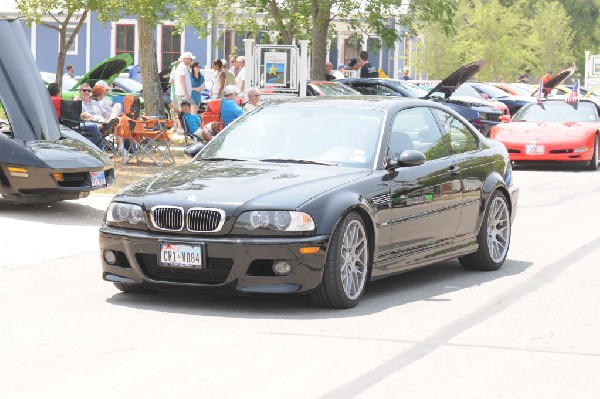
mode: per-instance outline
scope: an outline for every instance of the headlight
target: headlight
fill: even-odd
[[[106,221],[107,225],[119,226],[129,228],[146,228],[147,224],[145,214],[141,206],[132,204],[117,202],[111,202],[107,210],[106,217]]]
[[[303,232],[312,231],[316,228],[314,222],[310,215],[303,212],[291,211],[251,211],[241,214],[236,223],[236,227],[243,228],[249,230],[268,230],[292,232]]]

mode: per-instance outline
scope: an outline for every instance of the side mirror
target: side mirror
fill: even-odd
[[[392,168],[400,167],[405,166],[405,167],[416,166],[424,164],[426,160],[426,156],[422,152],[414,150],[405,150],[395,159],[390,160],[388,166]]]
[[[504,123],[508,123],[511,122],[511,118],[510,115],[502,115],[498,118]]]

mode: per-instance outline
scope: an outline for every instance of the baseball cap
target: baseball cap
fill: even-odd
[[[238,56],[236,60],[238,62],[245,62],[245,57],[243,56]]]
[[[102,86],[97,84],[92,88],[92,93],[95,97],[96,96],[100,94],[106,93],[106,89]]]
[[[222,92],[223,96],[234,94],[237,94],[237,89],[235,85],[229,85],[225,87]]]
[[[352,58],[354,59],[351,59],[348,65],[349,68],[351,68],[355,66],[358,62],[356,58]]]
[[[181,60],[187,58],[192,59],[192,60],[196,58],[191,52],[183,52],[179,58],[179,60]]]
[[[96,82],[95,86],[99,86],[104,87],[107,91],[111,89],[107,82],[104,81],[104,80],[100,80]]]
[[[347,67],[343,64],[339,64],[337,68],[338,69],[345,68]]]

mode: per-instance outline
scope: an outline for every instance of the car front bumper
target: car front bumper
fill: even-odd
[[[250,293],[254,292],[271,293],[299,293],[314,290],[320,284],[327,254],[330,236],[295,237],[285,238],[217,237],[172,236],[133,230],[120,229],[104,226],[100,230],[100,253],[103,271],[103,279],[108,281],[139,285],[152,289],[172,289]],[[204,269],[164,266],[159,266],[160,242],[200,245],[204,253]],[[291,264],[291,273],[282,276],[274,274],[272,264],[278,260],[282,260]],[[307,247],[319,247],[318,253],[302,254],[299,249]],[[112,251],[116,256],[116,261],[109,265],[105,256],[107,251]]]

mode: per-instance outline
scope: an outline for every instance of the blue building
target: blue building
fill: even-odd
[[[132,55],[135,64],[139,63],[139,46],[137,32],[137,19],[134,17],[108,23],[99,22],[92,12],[87,17],[66,56],[64,66],[73,65],[76,75],[82,75],[104,59],[122,53],[128,53]],[[157,62],[159,70],[169,65],[184,51],[192,52],[200,64],[209,68],[214,58],[226,58],[233,53],[241,56],[244,50],[243,36],[225,27],[221,24],[205,39],[200,39],[194,28],[187,28],[181,34],[175,33],[175,25],[171,22],[166,21],[155,28],[155,41],[157,48]],[[41,71],[55,73],[59,46],[59,32],[36,23],[29,25],[23,22],[24,29],[31,45],[31,50]],[[357,36],[342,22],[336,21],[337,36],[330,44],[327,59],[335,66],[339,64],[348,64],[351,58],[356,58],[361,50],[368,50],[379,40],[376,36],[364,35]],[[403,39],[393,48],[383,48],[379,51],[370,51],[370,62],[391,77],[400,77],[405,66],[405,54],[410,43]],[[17,17],[18,13],[13,0],[0,0],[0,17]],[[268,37],[267,32],[262,32],[257,39],[257,43]],[[76,25],[75,21],[69,29],[74,30]]]

